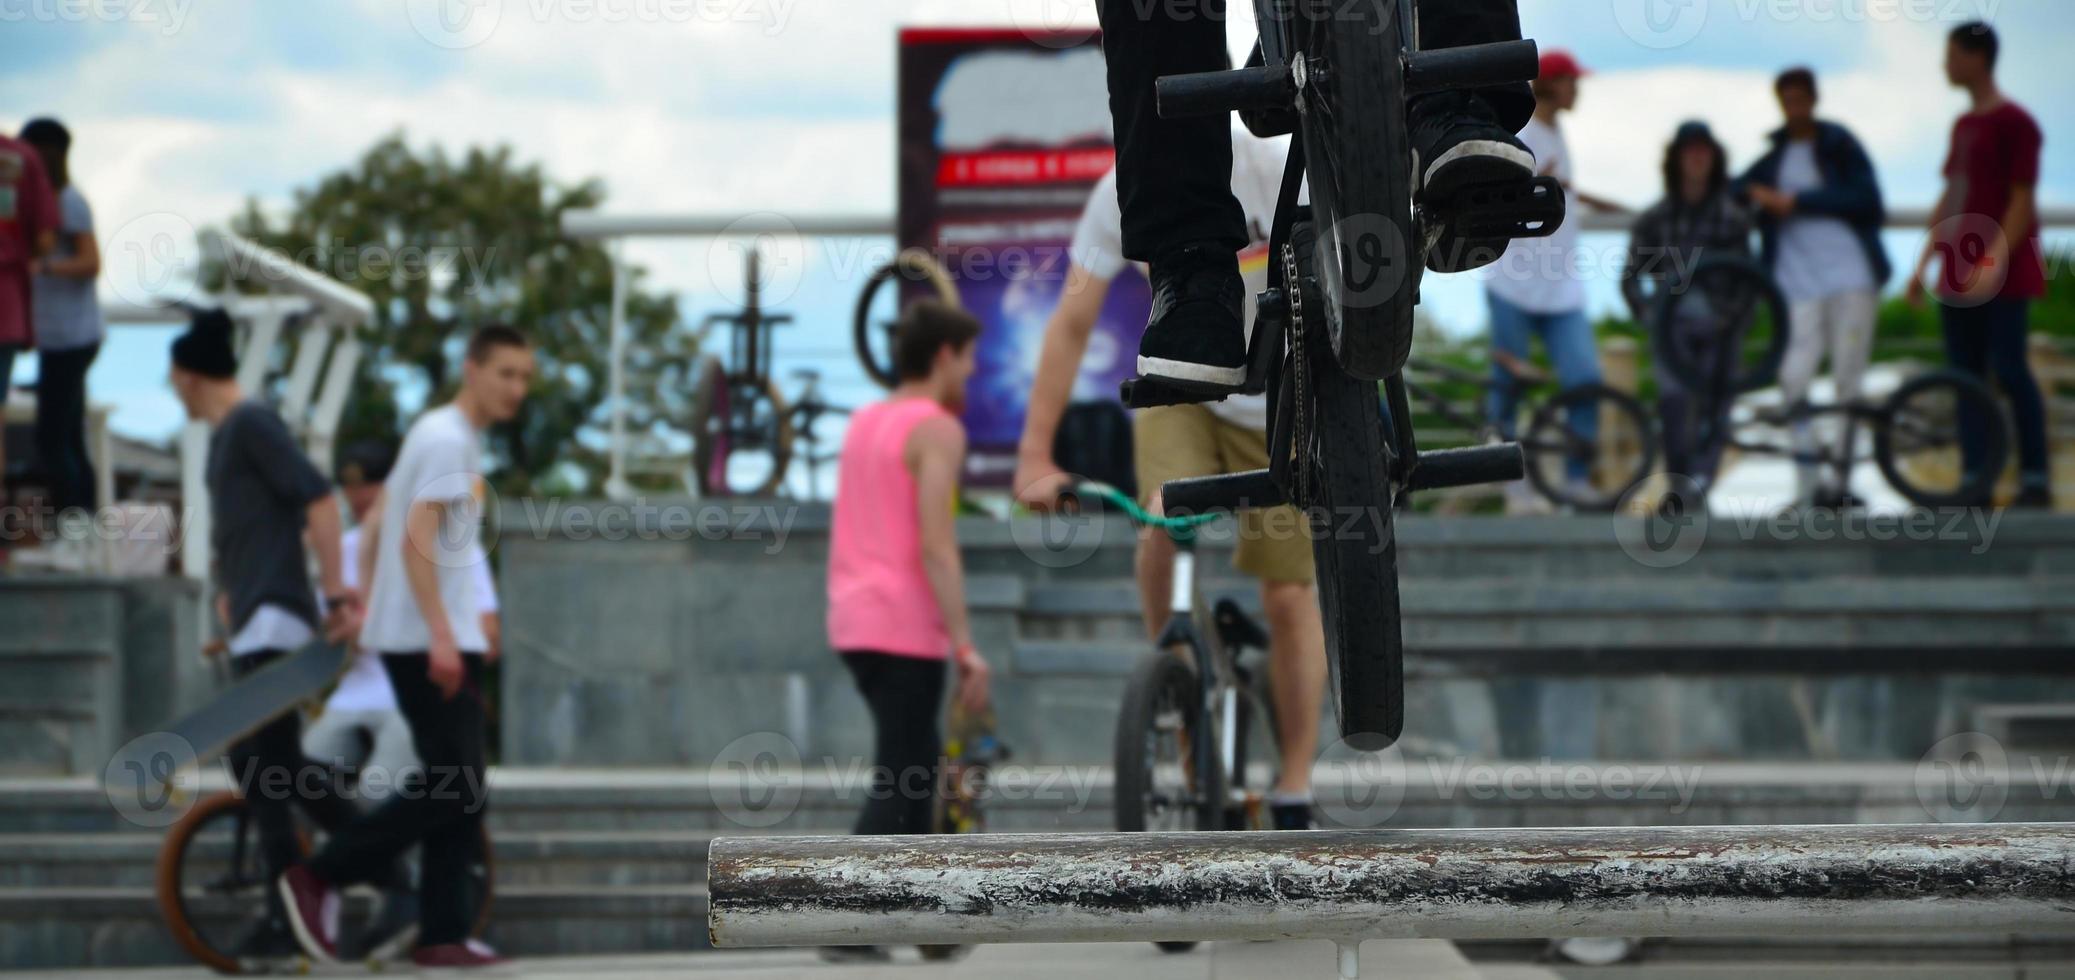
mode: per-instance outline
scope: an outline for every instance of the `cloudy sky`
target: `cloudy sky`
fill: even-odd
[[[138,300],[163,284],[162,257],[139,245],[163,231],[218,223],[250,195],[271,206],[394,130],[420,145],[510,144],[563,179],[603,178],[615,210],[892,211],[894,195],[894,69],[896,28],[921,24],[1056,25],[1094,21],[1090,0],[241,0],[0,0],[0,124],[11,131],[30,115],[57,114],[76,131],[75,179],[94,204],[109,264],[104,294]],[[1742,161],[1754,154],[1774,119],[1768,80],[1781,66],[1807,62],[1824,76],[1825,111],[1854,127],[1873,151],[1895,206],[1928,204],[1950,119],[1964,107],[1937,71],[1945,29],[1964,19],[1990,18],[2006,35],[2006,87],[2039,115],[2049,137],[2042,200],[2075,204],[2075,135],[2065,53],[2075,49],[2075,7],[2064,0],[1520,0],[1529,36],[1572,50],[1595,72],[1569,130],[1583,187],[1639,205],[1654,197],[1660,142],[1682,118],[1707,117]],[[133,330],[113,343],[96,376],[96,395],[117,402],[127,431],[166,432],[161,333]],[[851,285],[810,261],[792,301],[804,324],[791,338],[799,362],[828,369],[843,401],[863,396],[841,354]],[[732,288],[725,262],[708,263],[706,242],[645,246],[633,253],[695,313],[716,307]],[[1431,311],[1452,331],[1478,330],[1474,283],[1430,286]],[[1231,26],[1236,45],[1249,29],[1242,15]]]

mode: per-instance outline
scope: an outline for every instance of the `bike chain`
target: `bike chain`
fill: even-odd
[[[1302,511],[1309,512],[1313,503],[1311,489],[1312,473],[1311,462],[1312,440],[1311,431],[1313,406],[1308,396],[1309,351],[1304,332],[1304,289],[1293,243],[1285,243],[1283,251],[1285,285],[1288,293],[1289,329],[1294,395],[1291,407],[1295,414],[1292,433],[1294,484],[1291,489],[1292,502]]]

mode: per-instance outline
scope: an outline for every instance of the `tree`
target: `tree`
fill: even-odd
[[[362,337],[367,352],[341,425],[340,445],[367,438],[400,439],[399,387],[432,403],[448,398],[459,383],[463,346],[473,326],[495,320],[517,326],[535,340],[540,370],[522,416],[490,433],[491,450],[500,459],[491,479],[503,493],[579,492],[603,486],[608,452],[602,429],[609,411],[611,264],[603,247],[566,238],[560,228],[564,211],[597,207],[605,197],[597,180],[558,186],[535,164],[518,165],[508,147],[470,149],[458,161],[436,146],[419,155],[397,133],[380,141],[352,165],[299,192],[286,219],[272,219],[252,201],[230,222],[233,230],[367,294],[376,306],[376,324]],[[679,327],[674,296],[641,291],[638,269],[629,274],[626,315],[630,376],[642,380],[628,385],[629,432],[644,433],[684,416],[695,339]]]

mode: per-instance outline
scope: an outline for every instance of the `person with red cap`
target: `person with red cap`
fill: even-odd
[[[1573,266],[1580,242],[1577,223],[1569,221],[1548,237],[1515,241],[1485,275],[1490,308],[1493,352],[1488,410],[1491,423],[1508,440],[1515,436],[1522,378],[1530,359],[1533,338],[1540,336],[1563,388],[1599,382],[1601,373],[1595,338],[1586,313],[1586,295],[1582,273]],[[1518,137],[1535,155],[1538,176],[1554,176],[1563,186],[1569,200],[1602,211],[1624,211],[1621,205],[1577,190],[1573,160],[1559,122],[1560,114],[1574,109],[1585,70],[1569,52],[1553,49],[1541,57],[1539,79],[1531,85],[1536,107]],[[1573,408],[1571,430],[1588,439],[1597,432],[1596,410],[1586,403]],[[1509,512],[1528,509],[1532,497],[1509,485]],[[1565,478],[1580,483],[1589,478],[1589,467],[1575,460]]]
[[[1117,151],[1116,167],[1124,259],[1148,264],[1155,299],[1136,362],[1140,376],[1180,386],[1210,402],[1243,386],[1246,371],[1245,292],[1237,255],[1250,243],[1243,209],[1231,192],[1232,153],[1226,114],[1177,119],[1159,116],[1154,83],[1159,77],[1229,69],[1224,0],[1204,0],[1195,4],[1100,0],[1099,13]],[[1536,158],[1516,135],[1533,110],[1534,100],[1525,83],[1420,95],[1407,106],[1418,196],[1430,207],[1447,201],[1462,187],[1532,178]],[[1416,0],[1419,47],[1427,51],[1522,38],[1516,0]],[[1446,234],[1426,255],[1430,269],[1457,273],[1491,262],[1507,240],[1460,240]],[[1378,146],[1376,152],[1402,152],[1402,148]]]

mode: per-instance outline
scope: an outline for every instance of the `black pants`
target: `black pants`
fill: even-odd
[[[1692,391],[1667,368],[1661,356],[1656,362],[1661,433],[1667,473],[1688,477],[1702,484],[1712,484],[1726,445],[1734,396],[1717,398],[1714,391]],[[1712,377],[1719,371],[1735,372],[1735,364],[1723,362],[1731,351],[1719,341],[1719,325],[1710,318],[1682,318],[1674,323],[1673,331],[1693,362]]]
[[[228,757],[232,778],[246,800],[259,837],[262,859],[270,880],[302,858],[292,809],[300,807],[313,823],[328,833],[336,833],[360,814],[357,805],[334,791],[328,769],[307,759],[301,749],[301,713],[290,710],[231,747]],[[233,657],[231,667],[233,676],[241,679],[285,657],[284,651],[269,650]],[[396,861],[376,865],[368,879],[385,888],[407,886],[408,878]],[[267,889],[270,913],[278,916],[282,908],[277,890]]]
[[[471,877],[481,859],[481,828],[484,817],[484,710],[481,655],[465,654],[463,688],[449,701],[427,677],[428,656],[423,653],[384,653],[382,661],[412,734],[423,772],[411,774],[385,803],[335,833],[308,866],[318,878],[335,887],[358,883],[411,848],[422,844],[420,866],[420,946],[460,943],[468,937],[477,911]]]
[[[1125,257],[1145,262],[1174,247],[1205,242],[1238,252],[1250,242],[1241,208],[1231,192],[1230,122],[1225,114],[1168,121],[1158,116],[1154,82],[1162,76],[1213,71],[1229,67],[1223,0],[1099,0],[1117,157],[1117,173]],[[1417,0],[1422,50],[1521,39],[1515,0]],[[1531,117],[1535,101],[1526,83],[1478,91],[1515,132]],[[1349,0],[1331,0],[1330,10],[1339,10]],[[1360,0],[1392,4],[1396,0]]]
[[[2020,469],[2026,489],[2044,489],[2051,484],[2044,400],[2028,361],[2028,300],[2001,298],[1975,308],[1941,307],[1945,343],[1950,365],[1996,385],[2010,402],[2017,434]],[[1963,458],[1970,470],[1976,465],[1988,428],[1998,422],[1977,412],[1963,412],[1960,421]]]
[[[853,832],[859,835],[927,834],[933,832],[937,766],[942,753],[939,723],[946,683],[946,662],[870,652],[846,652],[840,657],[851,671],[873,717],[875,732],[873,783]]]
[[[97,504],[94,473],[87,445],[85,422],[87,405],[86,376],[98,353],[100,344],[68,350],[39,352],[38,409],[35,432],[37,452],[50,481],[52,506],[58,514],[77,507],[92,510]]]

